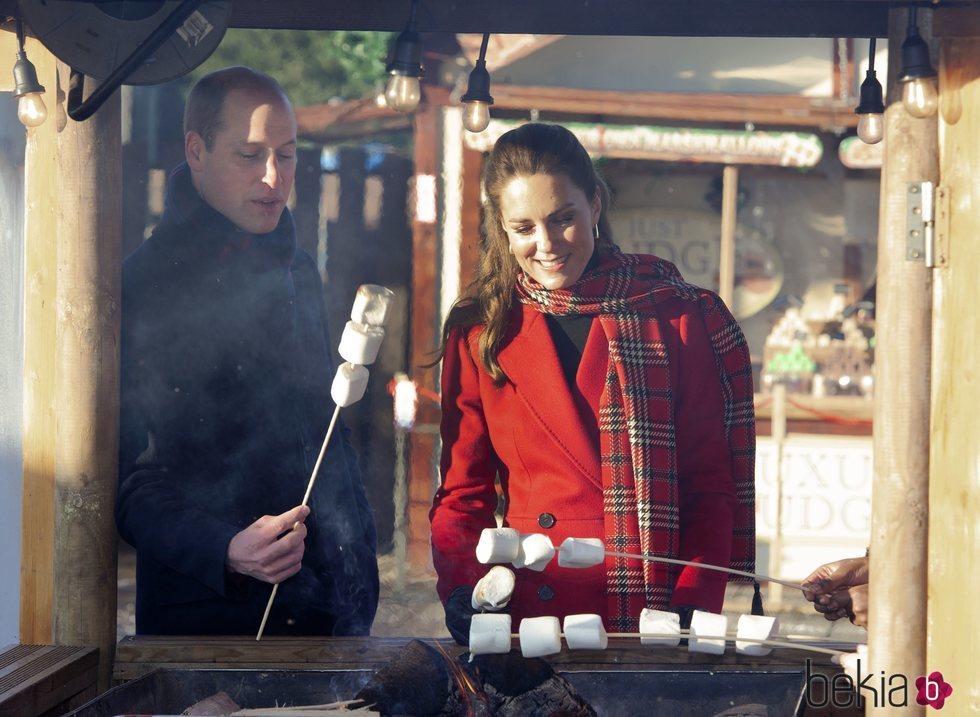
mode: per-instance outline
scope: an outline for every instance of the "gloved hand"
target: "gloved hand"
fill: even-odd
[[[471,599],[473,588],[469,586],[460,586],[451,593],[445,605],[445,622],[452,636],[458,644],[468,646],[470,628],[472,616],[479,611],[472,607]]]

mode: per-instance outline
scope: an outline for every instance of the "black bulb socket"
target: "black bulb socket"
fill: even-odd
[[[912,26],[902,44],[901,52],[902,58],[902,73],[898,80],[900,82],[907,82],[917,79],[937,77],[937,73],[931,64],[928,46],[919,34],[917,26]]]
[[[13,69],[13,74],[15,86],[14,94],[15,98],[19,98],[24,95],[32,93],[41,93],[45,92],[45,88],[39,83],[36,70],[34,66],[27,58],[26,53],[22,52],[16,52],[16,60]]]
[[[860,101],[855,110],[855,114],[883,114],[885,109],[883,101],[883,92],[881,84],[876,78],[876,74],[873,70],[869,70],[860,88]]]
[[[483,102],[489,105],[493,105],[493,99],[490,93],[490,75],[486,68],[486,63],[482,60],[478,60],[468,79],[467,91],[460,99],[463,103],[472,102]]]

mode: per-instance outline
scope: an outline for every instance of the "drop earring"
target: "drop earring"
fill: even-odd
[[[599,239],[599,229],[597,223],[594,227],[593,234],[595,240],[598,241]]]

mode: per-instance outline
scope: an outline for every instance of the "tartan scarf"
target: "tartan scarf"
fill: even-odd
[[[614,248],[603,250],[598,262],[568,289],[547,290],[524,272],[517,274],[518,300],[545,314],[558,315],[595,314],[608,341],[609,362],[599,410],[599,426],[606,544],[609,551],[651,554],[678,559],[679,543],[679,503],[673,391],[670,384],[669,359],[656,311],[658,301],[678,297],[695,303],[700,309],[715,356],[723,393],[725,433],[729,444],[738,505],[735,519],[730,567],[753,573],[755,545],[754,496],[755,426],[751,364],[746,340],[735,320],[717,294],[684,282],[673,263],[651,256],[625,254]],[[621,558],[607,558],[608,628],[614,631],[636,630],[641,608],[667,609],[680,570],[679,566]],[[730,575],[732,581],[747,579]]]

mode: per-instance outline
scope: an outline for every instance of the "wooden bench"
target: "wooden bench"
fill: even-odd
[[[12,645],[0,649],[0,717],[56,717],[98,696],[98,648],[82,647],[35,645]]]

